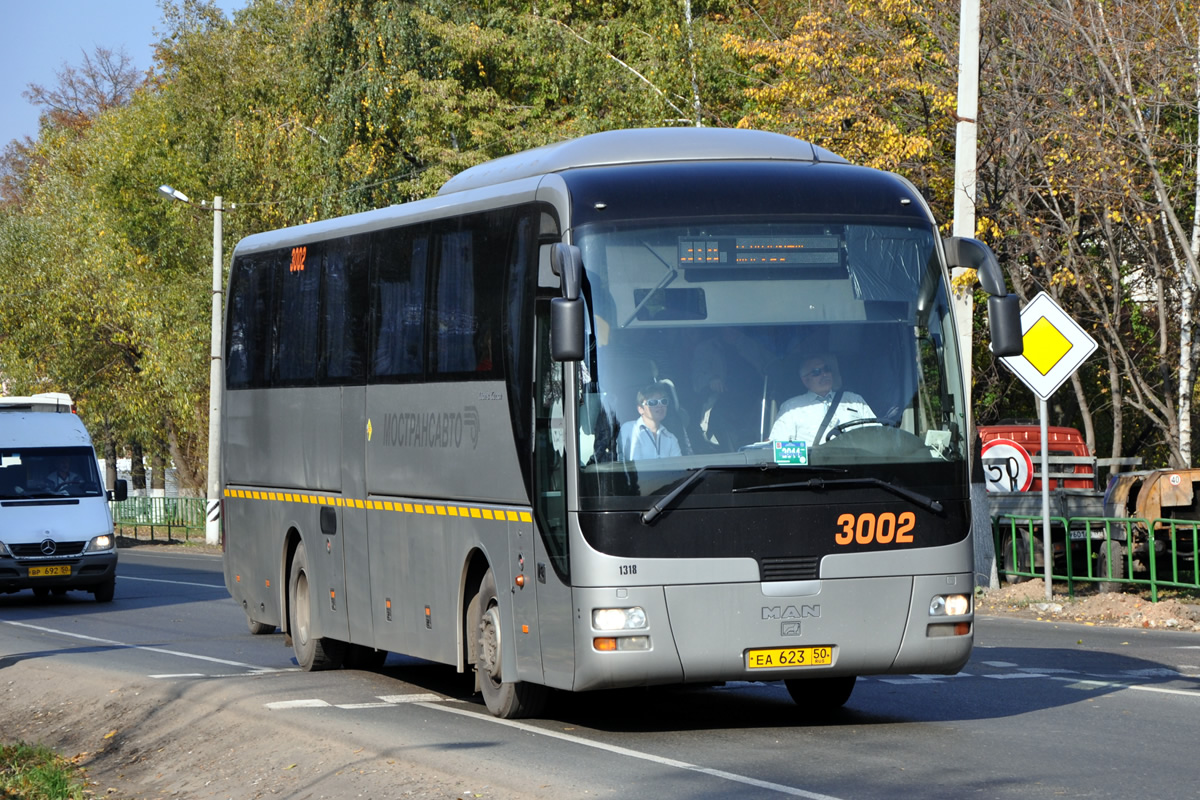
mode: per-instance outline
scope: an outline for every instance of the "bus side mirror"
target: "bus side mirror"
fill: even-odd
[[[996,357],[1005,357],[1021,355],[1023,351],[1023,338],[1021,328],[1019,302],[1017,295],[1008,295],[1002,270],[995,255],[986,244],[975,239],[963,237],[948,237],[943,240],[948,266],[976,269],[981,287],[990,295],[988,303],[992,355]]]
[[[114,490],[108,492],[108,500],[115,502],[120,502],[125,501],[128,497],[128,484],[126,480],[118,478],[115,482],[115,486]]]
[[[560,278],[562,297],[551,299],[550,342],[552,359],[556,361],[578,361],[584,357],[584,302],[579,297],[582,278],[582,262],[579,247],[558,243],[553,246],[550,256],[552,269]]]
[[[1002,357],[1017,356],[1023,354],[1023,337],[1021,327],[1019,301],[1016,295],[1011,294],[1001,297],[991,296],[988,300],[989,328],[991,336],[990,349],[994,357]]]

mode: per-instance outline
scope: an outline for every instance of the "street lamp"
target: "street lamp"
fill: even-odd
[[[206,531],[206,543],[212,545],[219,544],[221,523],[220,514],[220,464],[221,450],[220,431],[223,339],[221,322],[223,283],[222,279],[223,213],[222,197],[218,195],[212,200],[213,224],[210,379],[209,394],[209,423]],[[163,185],[157,190],[168,198],[195,206],[185,194],[167,185]]]

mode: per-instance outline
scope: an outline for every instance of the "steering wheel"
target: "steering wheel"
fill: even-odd
[[[868,425],[879,425],[899,428],[899,421],[876,417],[856,419],[841,423],[831,428],[826,436],[826,440],[832,440],[848,430],[856,427]]]

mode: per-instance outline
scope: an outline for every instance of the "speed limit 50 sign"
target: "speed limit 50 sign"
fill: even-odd
[[[986,491],[999,493],[1028,491],[1033,479],[1033,465],[1030,455],[1021,444],[1009,439],[998,438],[984,443],[982,447],[982,460]]]

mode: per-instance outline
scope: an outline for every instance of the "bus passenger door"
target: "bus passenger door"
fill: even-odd
[[[569,577],[565,474],[564,366],[550,359],[549,340],[549,298],[539,298],[536,306],[535,419],[533,452],[534,522],[535,563],[526,567],[526,576],[537,584],[538,621],[544,683],[552,687],[570,689],[574,679],[574,640],[573,605]]]
[[[341,550],[344,563],[346,612],[348,619],[350,641],[374,647],[371,585],[369,569],[367,518],[368,512],[352,502],[366,497],[365,467],[366,428],[365,415],[365,389],[361,387],[343,387],[342,392],[343,459],[342,476],[342,497],[349,501],[340,511],[340,530],[337,545]]]

